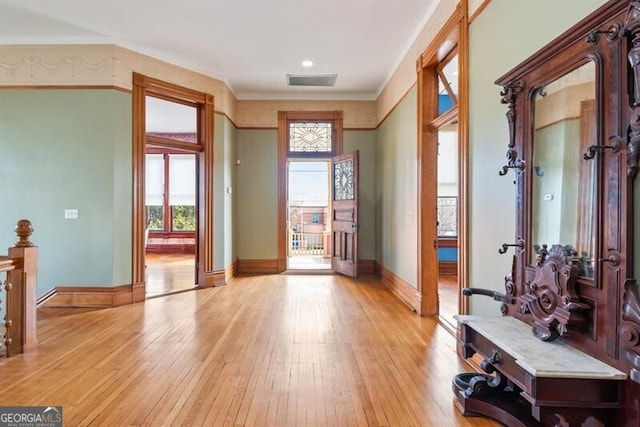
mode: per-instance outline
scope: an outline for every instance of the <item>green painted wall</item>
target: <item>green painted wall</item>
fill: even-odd
[[[234,222],[233,217],[234,211],[235,159],[235,147],[236,129],[226,116],[219,114],[215,114],[214,157],[214,269],[219,270],[231,265],[235,261],[234,234]]]
[[[235,229],[236,198],[234,193],[236,184],[236,152],[237,142],[236,144],[237,131],[234,125],[225,116],[224,121],[225,134],[224,171],[224,187],[225,191],[224,220],[224,267],[231,265],[237,257],[236,250],[235,237],[236,227]]]
[[[605,2],[601,0],[538,2],[527,0],[510,0],[506,1],[491,1],[482,13],[470,24],[470,126],[469,159],[470,235],[470,285],[504,291],[504,276],[509,273],[511,266],[511,255],[497,255],[497,249],[503,242],[512,243],[515,238],[515,192],[511,171],[506,177],[499,177],[497,171],[503,165],[508,142],[508,131],[505,116],[506,108],[500,101],[500,88],[494,84],[495,80],[507,72]],[[499,314],[499,304],[487,298],[470,298],[472,314]]]
[[[379,127],[376,133],[376,193],[377,213],[376,258],[379,263],[409,284],[417,289],[417,221],[416,217],[417,199],[417,89],[413,88],[410,92]]]
[[[236,157],[241,163],[234,166],[236,173],[236,187],[234,191],[236,207],[235,223],[236,231],[237,257],[244,260],[263,259],[277,259],[277,130],[260,130],[238,129],[236,133]],[[375,259],[376,228],[375,223],[376,210],[375,203],[375,137],[373,131],[347,131],[343,135],[344,152],[360,150],[360,218],[359,251],[360,259]]]
[[[235,166],[237,183],[235,192],[237,212],[236,218],[237,242],[237,258],[245,260],[277,259],[277,145],[277,130],[256,130],[238,129],[237,134],[237,141],[236,154],[240,164]]]
[[[38,283],[38,297],[56,286],[111,286],[131,283],[131,95],[115,90],[5,90],[0,91],[0,253],[6,253],[6,248],[15,242],[13,231],[16,221],[22,218],[31,219],[35,229],[32,240],[39,246]],[[64,220],[65,208],[79,209],[78,220]]]
[[[348,130],[343,132],[343,151],[346,153],[359,150],[359,224],[358,245],[359,259],[364,260],[376,260],[376,183],[375,174],[376,156],[375,131],[350,131]]]
[[[581,212],[578,208],[578,166],[582,160],[579,148],[580,134],[580,119],[570,119],[559,122],[536,131],[534,138],[534,152],[533,165],[540,167],[543,172],[542,176],[535,175],[532,187],[532,231],[531,244],[546,244],[550,246],[555,243],[569,244],[577,248],[577,215]],[[552,195],[552,200],[546,200],[544,195]]]

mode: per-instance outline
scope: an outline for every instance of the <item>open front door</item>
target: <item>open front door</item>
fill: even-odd
[[[331,208],[332,214],[332,250],[331,267],[333,271],[355,278],[358,274],[358,151],[337,156],[332,159],[332,204]]]

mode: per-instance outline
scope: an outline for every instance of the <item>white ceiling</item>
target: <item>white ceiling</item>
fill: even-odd
[[[238,99],[375,99],[439,2],[448,0],[0,0],[0,44],[24,44],[112,43],[225,81]],[[286,86],[286,74],[329,74],[338,73],[336,86],[328,88],[295,88]],[[312,68],[303,68],[301,62],[307,58],[315,62]]]

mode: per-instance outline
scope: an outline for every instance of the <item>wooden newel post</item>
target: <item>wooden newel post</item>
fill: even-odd
[[[32,223],[26,219],[18,220],[15,230],[18,240],[13,247],[8,248],[8,255],[14,262],[16,268],[8,273],[8,283],[10,287],[7,293],[7,318],[12,321],[9,330],[11,341],[7,346],[9,354],[16,354],[34,350],[37,346],[36,323],[36,294],[37,272],[38,248],[29,239],[33,231]]]

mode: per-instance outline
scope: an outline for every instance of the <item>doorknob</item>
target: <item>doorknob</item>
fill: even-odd
[[[613,251],[612,250],[609,256],[605,258],[601,258],[596,261],[601,262],[608,262],[613,266],[617,266],[619,265],[621,261],[620,256],[617,252]]]

